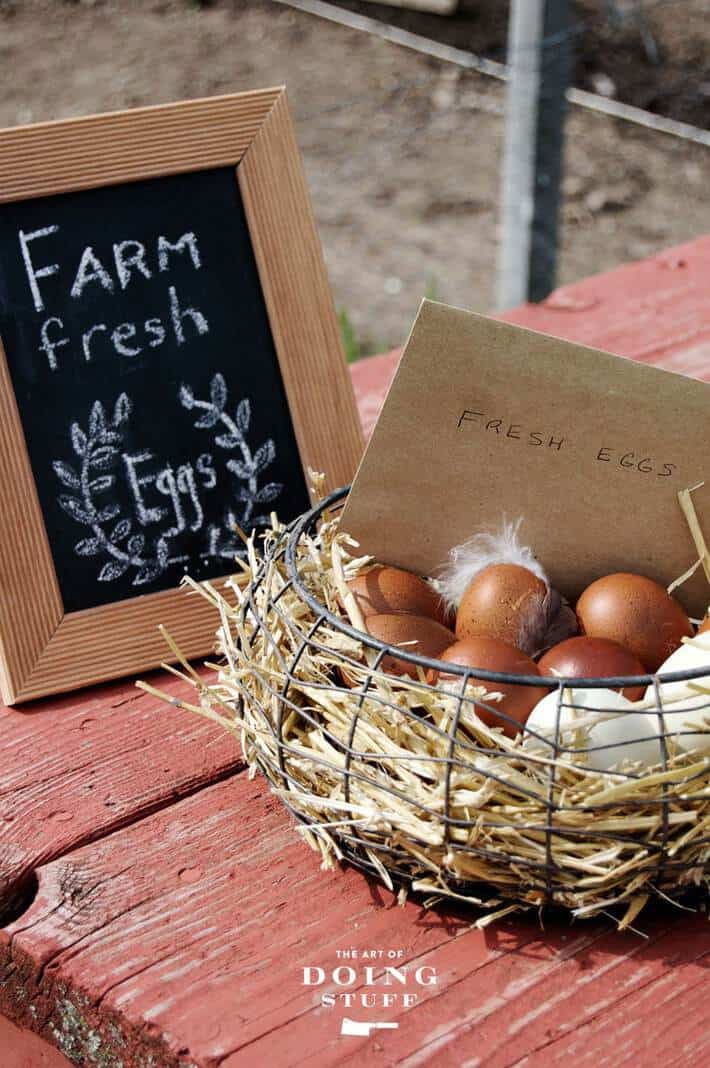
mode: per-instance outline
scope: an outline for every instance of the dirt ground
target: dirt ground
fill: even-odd
[[[0,0],[0,126],[287,83],[337,307],[347,310],[361,351],[372,351],[402,342],[424,293],[476,310],[493,310],[504,89],[497,83],[265,0],[225,0],[202,7],[180,0],[112,0],[68,3],[57,0]],[[710,228],[710,185],[706,178],[710,150],[576,108],[569,114],[560,281],[568,282],[697,236]]]
[[[570,37],[575,57],[573,81],[578,87],[603,94],[656,113],[707,128],[710,124],[710,61],[709,0],[571,0]],[[453,15],[444,17],[357,0],[334,0],[338,5],[503,63],[506,58],[509,3],[505,0],[460,0]],[[551,51],[559,45],[554,34],[547,47]]]

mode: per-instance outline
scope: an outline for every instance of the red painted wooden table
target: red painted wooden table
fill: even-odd
[[[559,918],[540,928],[536,917],[510,918],[481,931],[467,912],[426,912],[414,901],[400,908],[391,894],[350,869],[321,873],[316,856],[302,843],[285,811],[259,779],[249,780],[235,743],[212,725],[142,694],[128,679],[0,714],[0,1068],[85,1064],[113,1068],[373,1065],[580,1066],[697,1066],[710,1064],[710,928],[704,915],[661,909],[638,921],[644,932],[617,934],[610,921],[571,924]],[[710,380],[710,237],[665,254],[558,291],[543,306],[518,308],[509,320]],[[356,364],[353,376],[364,423],[371,427],[397,361],[394,353]],[[406,985],[365,987],[367,964],[380,969],[388,963],[406,970]],[[342,1018],[399,1025],[364,1035],[341,1035]],[[352,995],[352,1002],[321,1007],[323,991]],[[362,1006],[359,995],[379,991],[379,1004]],[[181,683],[160,678],[160,684],[181,693]],[[384,1007],[382,993],[399,995]]]

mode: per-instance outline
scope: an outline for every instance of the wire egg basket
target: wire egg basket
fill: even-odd
[[[510,675],[446,664],[447,683],[429,681],[441,663],[385,643],[354,626],[343,609],[345,582],[367,564],[338,529],[338,514],[348,491],[341,489],[287,527],[274,527],[258,551],[252,537],[245,583],[234,583],[236,602],[208,588],[220,612],[219,650],[224,657],[216,683],[201,689],[200,709],[239,735],[248,764],[264,774],[326,866],[345,860],[405,896],[413,890],[429,905],[447,898],[486,907],[494,917],[518,907],[563,906],[581,918],[623,907],[620,923],[626,926],[653,897],[676,899],[692,886],[708,892],[710,846],[710,647],[707,667],[673,675],[573,680]],[[643,764],[625,757],[631,740],[596,742],[588,724],[611,717],[607,708],[595,708],[594,691],[647,686],[642,743],[657,746],[657,759]],[[523,728],[515,739],[484,723],[476,709],[507,718],[497,705],[501,687],[546,687],[556,695],[552,730],[543,732]],[[664,689],[670,682],[698,686],[689,729],[687,701],[664,705]],[[394,675],[382,668],[395,659],[411,673]],[[598,751],[604,752],[605,770],[599,770]]]

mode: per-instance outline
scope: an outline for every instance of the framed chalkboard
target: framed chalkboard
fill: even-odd
[[[279,89],[0,131],[0,154],[6,179],[0,192],[0,679],[7,704],[149,668],[166,658],[158,624],[165,624],[188,657],[211,649],[217,622],[210,605],[177,589],[183,574],[221,584],[243,547],[237,532],[269,525],[272,510],[287,521],[309,506],[307,469],[324,470],[332,487],[351,479],[362,448],[359,424],[283,89]]]

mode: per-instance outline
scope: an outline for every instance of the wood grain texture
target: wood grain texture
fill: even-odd
[[[214,648],[219,615],[207,599],[187,589],[173,589],[68,614],[64,616],[12,697],[6,698],[8,703],[19,703],[57,692],[65,692],[113,678],[146,671],[172,659],[171,651],[158,627],[164,624],[187,659],[209,654]],[[224,579],[210,580],[219,590],[224,588]]]
[[[361,429],[284,89],[267,90],[0,131],[3,183],[0,202],[226,165],[236,166],[271,327],[303,468],[325,471],[332,489],[351,480],[362,451]],[[210,653],[219,618],[208,602],[175,589],[65,615],[5,356],[0,342],[0,475],[7,501],[0,515],[0,688],[5,703],[14,704],[156,667],[170,655],[157,626],[164,623],[187,658]]]
[[[289,1057],[261,1058],[260,1040],[281,1027],[317,1028],[309,1041],[316,1047],[338,1028],[337,1013],[313,1012],[315,993],[301,984],[301,968],[316,963],[335,965],[335,948],[389,945],[404,949],[409,958],[435,950],[469,927],[464,921],[423,915],[417,906],[397,907],[388,893],[372,888],[355,872],[319,873],[317,858],[296,838],[279,802],[268,793],[263,783],[240,775],[45,868],[40,874],[40,891],[31,909],[1,935],[12,955],[0,957],[6,968],[1,1010],[23,1024],[31,1018],[24,998],[33,976],[40,979],[29,998],[45,1012],[41,1033],[51,1036],[50,1022],[58,1020],[57,990],[83,992],[82,1015],[89,1029],[99,1031],[110,1049],[115,1047],[107,1023],[118,1029],[131,1052],[126,1068],[148,1052],[158,1053],[158,1064],[172,1064],[179,1052],[198,1065],[212,1065],[255,1044],[250,1063],[291,1064],[299,1046],[291,1047]],[[471,968],[485,956],[485,939],[475,934]]]
[[[587,933],[584,925],[572,930],[553,926],[506,958],[488,963],[484,972],[468,981],[462,977],[453,989],[446,989],[443,999],[433,998],[412,1011],[389,1049],[385,1039],[382,1063],[390,1063],[394,1051],[398,1063],[406,1066],[479,1064],[491,1068],[522,1064],[544,1065],[563,1062],[587,1065],[628,1063],[649,1067],[664,1063],[701,1064],[709,1043],[702,1026],[691,1026],[682,1057],[670,1058],[658,1025],[658,1011],[671,1000],[691,1012],[710,991],[708,925],[706,917],[685,918],[668,914],[640,924],[648,937],[597,930]],[[324,1064],[356,1065],[356,1057],[333,1058]],[[550,1053],[556,1045],[560,1050],[559,1060]],[[673,1010],[669,1004],[668,1023],[672,1023]]]
[[[50,642],[63,615],[63,606],[20,419],[2,343],[0,338],[0,485],[4,491],[0,512],[0,689],[5,700],[10,701],[18,695],[42,652]]]
[[[294,428],[303,467],[325,472],[330,490],[351,482],[362,452],[363,438],[332,300],[285,93],[280,96],[237,170],[239,183],[289,405],[294,418]]]
[[[481,933],[460,916],[424,912],[414,903],[399,908],[391,896],[352,871],[320,873],[316,857],[298,841],[281,806],[262,783],[241,774],[42,868],[39,894],[28,912],[1,935],[0,970],[5,969],[1,1010],[23,1026],[33,1026],[29,1005],[35,1005],[37,1031],[66,1051],[71,1042],[78,1060],[90,1037],[109,1065],[120,1054],[125,1068],[144,1065],[151,1054],[160,1068],[186,1062],[204,1068],[369,1065],[511,1065],[527,1057],[543,1065],[546,1048],[584,1027],[589,1050],[607,1042],[611,1021],[634,1020],[635,1065],[648,1068],[659,1063],[647,1035],[660,1001],[688,1002],[692,1010],[710,993],[708,919],[665,913],[645,925],[649,938],[612,932],[610,924],[551,923],[544,932],[529,918]],[[400,965],[436,968],[438,983],[425,989],[407,984],[420,995],[414,1006],[370,1009],[320,1007],[319,990],[302,985],[302,968],[320,964],[328,972],[338,965],[337,950],[401,949]],[[344,1017],[398,1021],[398,1030],[377,1032],[370,1038],[341,1037],[340,1020]],[[699,1064],[707,1044],[704,1025],[685,1018],[684,1063]],[[353,989],[364,991],[362,976]],[[330,979],[324,989],[338,990]]]
[[[29,711],[0,710],[0,918],[22,895],[36,867],[109,832],[243,767],[239,747],[231,737],[211,723],[149,697],[129,682],[109,684],[88,692],[34,704]],[[190,688],[179,680],[160,675],[160,686],[172,695],[184,694]]]
[[[131,110],[15,127],[0,131],[0,154],[3,177],[0,202],[4,202],[235,164],[241,159],[284,89],[277,87],[267,89]]]

